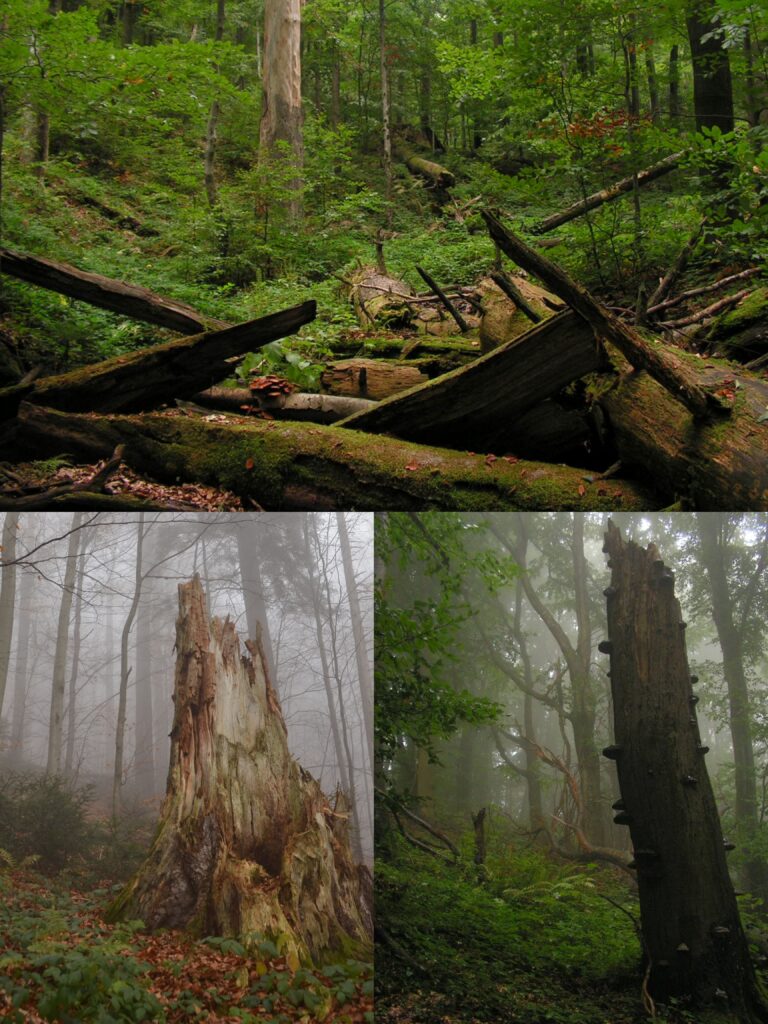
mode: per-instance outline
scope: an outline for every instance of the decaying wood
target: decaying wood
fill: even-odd
[[[223,328],[229,324],[200,313],[185,303],[158,295],[150,290],[79,269],[64,263],[0,248],[0,272],[42,287],[134,319],[189,334]]]
[[[543,318],[541,314],[527,301],[520,290],[508,274],[502,271],[496,271],[494,270],[490,272],[490,277],[515,305],[535,324],[540,322]]]
[[[204,592],[198,577],[180,586],[176,637],[177,661],[174,686],[174,716],[167,793],[156,838],[142,867],[113,904],[110,918],[140,917],[150,929],[186,927],[198,935],[242,935],[248,933],[283,937],[288,955],[298,961],[323,961],[353,949],[368,951],[372,937],[372,916],[367,869],[354,863],[350,849],[345,798],[338,791],[334,801],[325,796],[316,780],[290,756],[282,711],[269,682],[267,665],[257,643],[248,644],[249,656],[243,658],[234,622],[209,618]]]
[[[468,340],[444,339],[422,335],[417,337],[401,337],[397,336],[369,338],[342,337],[329,339],[327,343],[328,350],[336,357],[347,358],[363,357],[370,358],[407,358],[413,356],[408,362],[420,361],[424,358],[461,365],[477,357],[480,351],[479,344]]]
[[[479,282],[478,289],[482,297],[482,307],[483,313],[479,329],[479,335],[482,353],[485,353],[527,332],[530,328],[530,318],[515,301],[509,302],[509,296],[490,275]],[[562,311],[566,306],[556,296],[519,275],[513,283],[515,288],[530,308],[538,314],[540,321],[549,318],[553,311]]]
[[[755,511],[768,509],[768,422],[760,422],[768,407],[768,383],[741,371],[732,373],[724,384],[722,367],[705,367],[699,372],[703,381],[709,380],[713,389],[727,387],[736,397],[731,417],[714,422],[702,422],[695,418],[648,375],[642,372],[623,374],[617,387],[601,395],[600,404],[607,417],[614,442],[625,467],[640,466],[667,496],[667,502],[680,497],[688,507],[703,510]]]
[[[20,409],[19,447],[31,454],[46,455],[66,451],[93,459],[109,454],[119,442],[126,444],[126,459],[134,470],[160,480],[206,483],[231,490],[246,501],[254,500],[263,508],[275,510],[405,510],[518,509],[645,510],[660,507],[651,489],[625,479],[586,483],[583,471],[564,466],[467,454],[415,445],[385,436],[375,438],[349,429],[227,417],[225,423],[179,414],[145,414],[141,416],[105,416],[69,414],[24,403]]]
[[[739,303],[751,294],[750,289],[745,289],[719,300],[707,307],[689,315],[673,321],[664,321],[660,325],[667,328],[677,328],[694,324],[713,317],[723,310]]]
[[[402,139],[397,139],[395,147],[395,154],[406,166],[413,175],[421,178],[438,192],[444,192],[455,185],[455,176],[443,166],[422,156]]]
[[[422,268],[418,266],[415,268],[427,285],[431,288],[448,311],[458,326],[461,332],[465,333],[469,330],[469,326],[453,303],[432,277]]]
[[[741,272],[724,277],[711,284],[687,290],[670,299],[661,302],[654,306],[649,306],[646,311],[649,314],[655,314],[678,305],[692,298],[718,291],[737,281],[749,278],[762,273],[764,268],[750,268]]]
[[[646,341],[639,333],[621,321],[583,287],[564,272],[509,231],[489,212],[483,210],[483,215],[492,237],[509,258],[525,269],[534,274],[565,301],[593,327],[597,335],[611,342],[635,368],[647,370],[655,379],[698,417],[704,417],[716,412],[725,413],[728,405],[702,387],[697,375],[685,361],[658,343]]]
[[[344,427],[378,433],[388,433],[417,442],[478,447],[489,430],[498,431],[498,423],[514,424],[516,418],[578,378],[598,368],[600,354],[590,327],[574,313],[566,312],[554,317],[470,364],[402,394],[383,401],[369,411],[355,415],[340,423]]]
[[[57,376],[39,379],[33,385],[0,390],[0,408],[12,415],[21,398],[37,404],[76,411],[101,411],[106,412],[148,409],[174,398],[192,395],[226,376],[231,369],[227,359],[259,348],[271,341],[294,333],[315,318],[316,305],[313,300],[297,306],[222,330],[183,338],[120,356]]]
[[[235,388],[212,387],[193,396],[192,401],[201,406],[239,412],[245,406],[261,409],[274,418],[294,420],[300,422],[312,422],[330,424],[355,413],[367,410],[376,403],[359,398],[299,392],[285,395],[278,404],[260,402],[257,395],[247,389]]]
[[[376,268],[364,267],[353,275],[350,282],[350,299],[362,327],[379,322],[392,326],[396,325],[400,326],[407,325],[413,317],[407,300],[413,297],[413,291],[406,282],[383,274]]]
[[[645,169],[589,196],[558,213],[546,218],[530,229],[535,234],[544,234],[606,203],[614,200],[632,191],[636,184],[642,186],[676,170],[685,152],[679,152],[669,156]]]
[[[433,368],[430,363],[435,361],[421,360],[412,363],[401,361],[390,361],[370,359],[353,359],[346,361],[340,361],[326,366],[321,376],[322,387],[332,394],[353,396],[375,400],[379,400],[401,392],[414,386],[425,382],[437,373],[427,372],[422,368],[426,362],[427,371]],[[440,360],[437,364],[441,373],[453,368],[444,360]]]
[[[661,280],[649,298],[647,306],[649,313],[665,299],[685,269],[701,238],[704,226],[703,220],[698,226],[695,232],[682,248],[675,262]]]

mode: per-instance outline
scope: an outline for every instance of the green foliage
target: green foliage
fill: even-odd
[[[276,341],[265,346],[257,353],[248,353],[236,371],[239,378],[246,383],[250,379],[251,371],[255,370],[261,375],[273,374],[280,375],[298,386],[301,391],[314,391],[318,388],[322,367],[290,348],[284,342]]]

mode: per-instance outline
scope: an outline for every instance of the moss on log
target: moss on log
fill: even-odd
[[[582,471],[564,466],[459,453],[333,427],[231,418],[218,422],[172,413],[137,416],[102,416],[69,414],[24,403],[20,410],[19,446],[40,455],[66,451],[96,457],[111,453],[119,442],[125,445],[125,461],[138,471],[162,480],[200,482],[223,487],[268,509],[283,510],[510,510],[640,510],[660,507],[651,489],[624,479],[590,483]]]
[[[614,439],[623,464],[641,467],[669,497],[681,498],[692,507],[701,510],[759,511],[768,509],[768,422],[761,422],[768,408],[768,382],[734,370],[726,378],[736,396],[731,416],[711,422],[701,422],[646,373],[641,371],[623,375],[616,387],[603,394],[599,401],[608,418]],[[724,373],[723,365],[698,370],[700,379],[722,389]]]

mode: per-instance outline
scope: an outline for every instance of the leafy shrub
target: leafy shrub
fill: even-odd
[[[86,811],[92,799],[92,787],[71,788],[60,776],[10,773],[0,778],[0,845],[17,861],[32,855],[38,856],[41,871],[55,873],[71,864],[76,857],[89,847],[93,839],[93,828],[86,818]]]

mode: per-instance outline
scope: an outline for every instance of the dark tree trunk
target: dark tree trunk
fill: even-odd
[[[724,134],[734,129],[734,117],[732,83],[728,53],[725,48],[722,26],[710,19],[705,12],[706,8],[699,0],[694,0],[687,13],[687,26],[693,66],[694,84],[694,105],[697,130],[718,127]]]
[[[671,47],[669,61],[668,81],[669,103],[669,115],[670,121],[675,125],[681,114],[680,102],[679,83],[680,79],[679,64],[679,46],[676,44]]]
[[[368,872],[353,863],[348,843],[346,806],[341,795],[329,801],[313,778],[289,754],[284,719],[259,646],[248,641],[249,657],[242,657],[234,623],[208,618],[205,597],[199,578],[179,586],[180,613],[177,625],[177,661],[174,692],[175,706],[168,788],[158,833],[144,865],[111,908],[111,918],[140,917],[151,928],[184,928],[201,935],[241,935],[248,932],[287,937],[289,954],[307,962],[351,947],[366,948],[372,929]]]
[[[615,743],[604,752],[616,762],[624,809],[619,811],[617,823],[629,825],[638,877],[643,941],[648,969],[647,988],[654,999],[667,1001],[672,997],[690,999],[697,1007],[713,1003],[722,1009],[725,996],[732,1014],[741,1022],[768,1022],[768,1011],[753,971],[726,862],[726,851],[700,740],[680,606],[674,594],[674,574],[664,564],[653,544],[647,550],[622,540],[619,530],[609,521],[604,546],[612,572],[610,587],[606,590],[609,639],[602,649],[609,654],[614,711]]]

